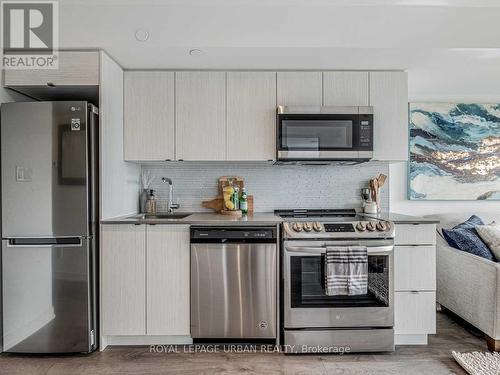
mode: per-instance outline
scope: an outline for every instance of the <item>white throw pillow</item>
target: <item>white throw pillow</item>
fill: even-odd
[[[500,223],[493,222],[486,225],[479,225],[475,227],[476,230],[481,238],[488,246],[494,255],[497,260],[500,260]]]

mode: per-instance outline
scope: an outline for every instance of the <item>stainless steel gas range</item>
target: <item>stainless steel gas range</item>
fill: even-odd
[[[282,290],[281,295],[282,317],[282,341],[285,351],[291,353],[358,352],[394,351],[394,330],[393,254],[395,227],[392,222],[370,219],[359,215],[353,210],[277,210],[274,212],[285,220],[282,226]],[[327,295],[325,287],[325,255],[329,247],[341,248],[366,247],[367,257],[367,283],[366,294],[356,295]]]

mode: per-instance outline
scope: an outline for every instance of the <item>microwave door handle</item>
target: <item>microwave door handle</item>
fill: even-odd
[[[287,252],[299,253],[322,254],[326,253],[326,247],[310,247],[290,246],[286,246],[285,248]],[[368,253],[388,253],[393,251],[393,245],[388,245],[386,246],[374,246],[372,247],[368,246],[367,249]],[[347,247],[350,245],[344,245]],[[356,246],[355,244],[351,246]]]

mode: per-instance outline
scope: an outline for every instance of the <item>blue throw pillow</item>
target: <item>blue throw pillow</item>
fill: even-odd
[[[483,221],[477,216],[473,215],[466,221],[450,229],[443,229],[442,232],[444,237],[450,246],[458,249],[490,260],[495,261],[495,258],[485,243],[480,238],[475,229],[475,225],[484,225]]]
[[[474,230],[477,236],[477,233],[474,229],[476,225],[484,225],[484,223],[481,218],[475,215],[472,215],[471,217],[464,222],[457,225],[452,228],[453,230],[462,228]],[[450,236],[447,236],[444,229],[442,231],[445,238],[449,245],[453,247],[458,249],[459,247],[453,240]],[[450,230],[445,230],[448,231]]]
[[[459,224],[452,229],[456,229],[463,228],[473,229],[478,225],[484,225],[484,224],[483,220],[479,217],[475,215],[472,215],[471,217],[464,222],[460,224]]]

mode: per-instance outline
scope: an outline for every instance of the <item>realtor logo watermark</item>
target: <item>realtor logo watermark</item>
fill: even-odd
[[[58,1],[1,1],[1,26],[2,60],[2,68],[19,70],[46,69],[58,69],[58,63]]]

